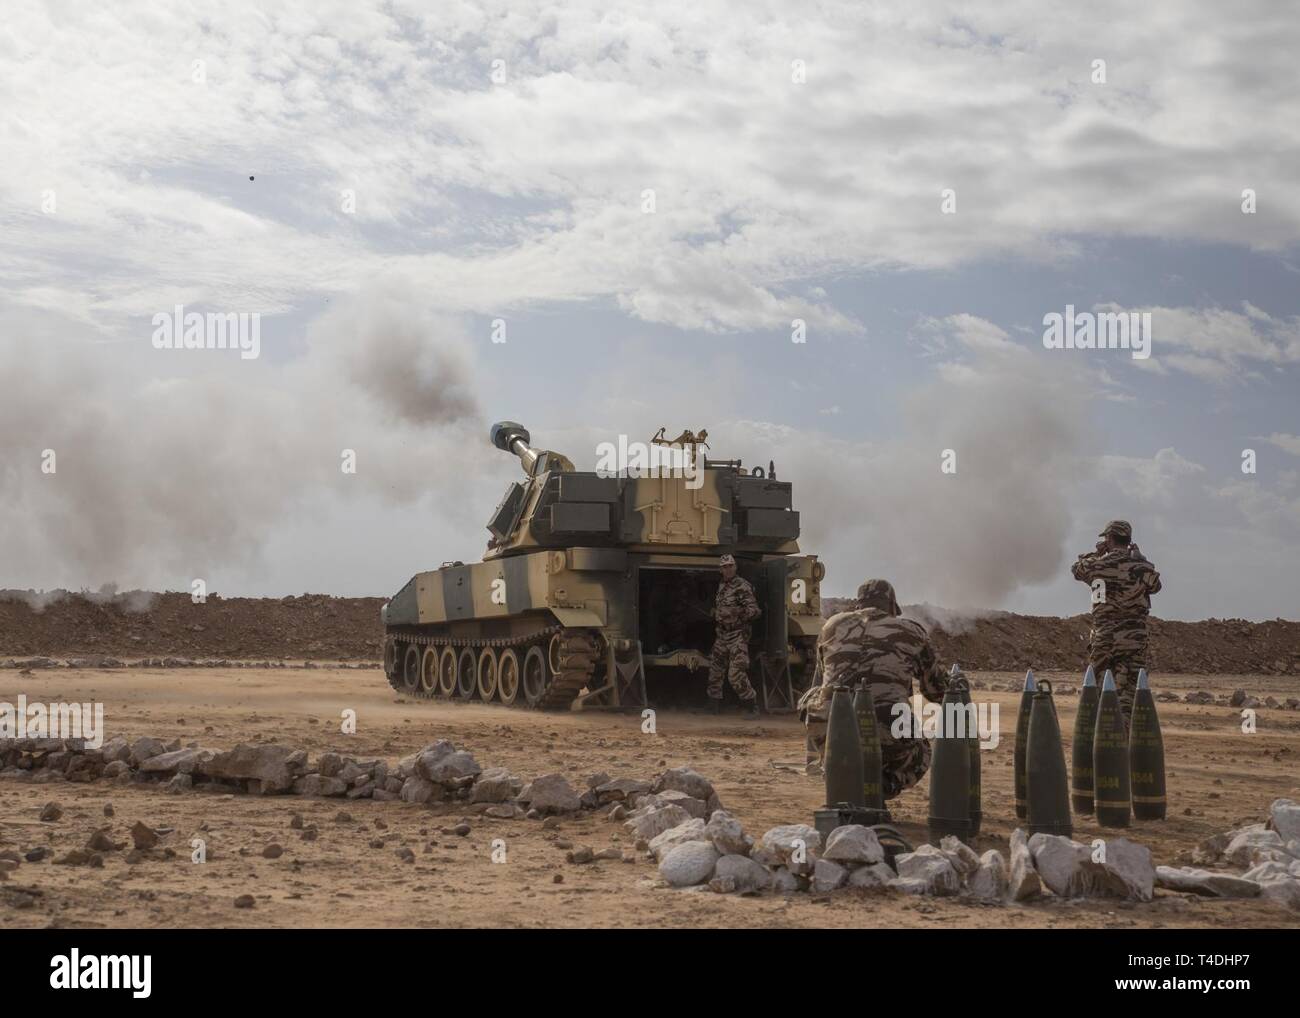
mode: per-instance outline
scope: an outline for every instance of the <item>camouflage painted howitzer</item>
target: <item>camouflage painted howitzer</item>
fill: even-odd
[[[714,621],[699,605],[712,605],[718,582],[718,556],[734,554],[740,574],[753,585],[762,611],[751,635],[751,680],[765,710],[790,711],[811,677],[820,627],[820,585],[825,569],[815,556],[799,554],[799,513],[793,509],[791,483],[775,480],[773,467],[746,469],[739,460],[715,460],[703,455],[698,441],[676,451],[695,467],[680,471],[579,471],[565,455],[532,447],[528,430],[510,421],[491,426],[491,444],[519,459],[525,477],[511,484],[488,522],[489,541],[481,563],[452,563],[414,576],[382,609],[385,671],[392,686],[407,695],[552,708],[640,708],[656,693],[657,676],[707,669]],[[703,677],[687,686],[703,697]]]

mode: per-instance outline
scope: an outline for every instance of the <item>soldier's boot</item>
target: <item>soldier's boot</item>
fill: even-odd
[[[755,699],[751,699],[745,702],[746,705],[741,717],[746,720],[755,720],[759,719],[760,715]]]
[[[809,776],[822,776],[824,772],[822,764],[824,753],[827,724],[825,720],[813,717],[808,719],[807,723],[805,744],[806,752],[805,774]]]
[[[717,716],[721,714],[722,702],[722,698],[710,698],[708,713],[711,715]]]

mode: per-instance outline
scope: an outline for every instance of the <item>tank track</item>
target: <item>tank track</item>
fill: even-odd
[[[385,637],[385,650],[393,641],[408,645],[482,649],[487,648],[514,648],[522,658],[530,646],[538,645],[548,657],[548,671],[550,671],[548,644],[552,637],[559,635],[562,641],[556,657],[560,668],[550,674],[550,680],[536,709],[559,710],[568,708],[586,685],[600,656],[599,644],[594,634],[588,631],[554,625],[519,637],[493,638],[472,638],[400,633],[391,633]],[[406,696],[432,700],[445,698],[437,690],[427,691],[418,685],[413,689],[403,683],[399,656],[395,672],[385,674],[391,687]],[[522,691],[512,707],[529,708]],[[497,701],[490,701],[498,706],[507,706]]]
[[[560,651],[557,656],[559,667],[552,676],[539,705],[542,709],[564,709],[569,707],[590,678],[595,663],[598,659],[598,647],[593,634],[580,630],[562,630]]]

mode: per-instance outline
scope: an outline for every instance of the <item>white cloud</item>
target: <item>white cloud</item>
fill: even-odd
[[[0,39],[0,88],[11,116],[0,127],[5,238],[0,247],[0,298],[97,319],[150,312],[178,300],[271,310],[291,306],[306,293],[353,291],[374,274],[408,277],[444,309],[489,312],[538,301],[613,298],[644,319],[710,330],[785,327],[793,316],[833,331],[855,327],[813,287],[797,298],[785,288],[848,268],[952,265],[999,253],[1057,260],[1073,255],[1068,235],[1090,233],[1224,241],[1277,250],[1300,239],[1300,194],[1290,185],[1297,135],[1293,98],[1300,22],[1262,0],[1229,10],[1208,0],[1171,13],[1148,7],[1052,13],[1026,2],[977,13],[958,3],[824,4],[788,20],[769,7],[666,2],[613,15],[601,5],[484,0],[474,5],[292,3],[272,9],[236,1],[200,23],[186,9],[126,4],[73,18],[31,0],[10,5]],[[1244,185],[1260,192],[1261,212],[1245,217],[1237,208]],[[957,191],[958,214],[940,214],[940,189]],[[1089,82],[1092,59],[1108,59],[1108,83]],[[1216,46],[1183,45],[1191,22]],[[342,189],[356,190],[356,214],[340,211]],[[806,61],[807,82],[791,82],[791,60]],[[41,193],[54,190],[59,211],[41,214]],[[645,189],[655,190],[656,212],[640,211]],[[493,60],[503,60],[504,84],[489,81]],[[1190,354],[1232,361],[1186,340]],[[194,61],[204,60],[205,84],[192,81]]]
[[[1275,432],[1264,439],[1279,448],[1293,455],[1300,456],[1300,436],[1293,435]]]
[[[1151,458],[1111,455],[1099,457],[1099,471],[1101,479],[1118,487],[1129,497],[1141,503],[1172,504],[1190,479],[1205,473],[1204,467],[1182,456],[1174,448],[1162,448]]]

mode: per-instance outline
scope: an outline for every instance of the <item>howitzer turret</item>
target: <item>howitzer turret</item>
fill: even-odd
[[[624,435],[596,447],[597,470],[580,471],[566,455],[534,447],[527,427],[505,420],[490,427],[491,445],[518,458],[524,477],[512,481],[487,523],[488,543],[481,563],[454,563],[415,576],[384,606],[386,672],[393,686],[411,695],[526,703],[543,707],[644,707],[651,692],[684,701],[703,694],[703,678],[681,674],[706,669],[714,632],[710,609],[718,583],[717,560],[722,553],[735,555],[739,573],[753,585],[762,610],[751,637],[751,682],[768,710],[790,710],[811,676],[813,652],[821,624],[819,587],[825,569],[815,556],[798,554],[799,514],[793,509],[791,483],[774,480],[772,469],[705,457],[707,432],[683,431],[678,438],[631,444]]]

